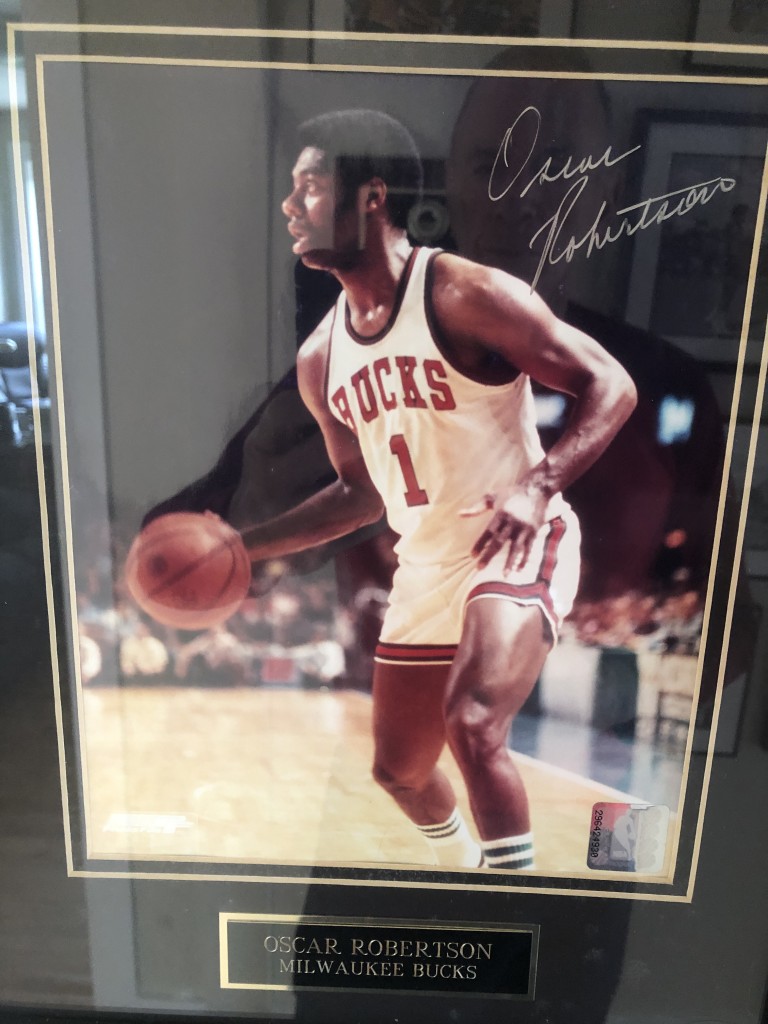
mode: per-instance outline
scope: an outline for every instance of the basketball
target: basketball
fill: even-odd
[[[239,533],[215,515],[180,512],[160,516],[141,531],[132,544],[126,561],[125,579],[128,590],[141,609],[162,624],[184,629],[205,629],[222,623],[236,611],[247,594],[251,578],[251,563]]]

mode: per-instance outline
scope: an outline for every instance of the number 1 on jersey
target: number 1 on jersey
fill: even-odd
[[[427,493],[419,486],[412,460],[404,435],[396,434],[391,437],[389,444],[391,452],[397,457],[400,468],[406,487],[404,494],[406,504],[410,507],[425,505],[429,503]]]

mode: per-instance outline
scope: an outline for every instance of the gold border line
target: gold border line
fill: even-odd
[[[64,730],[59,665],[55,624],[55,598],[53,586],[51,555],[51,526],[48,515],[48,501],[44,467],[36,345],[28,228],[21,148],[21,134],[18,99],[15,37],[9,26],[8,37],[8,71],[14,172],[19,223],[25,317],[27,321],[27,337],[35,444],[37,483],[39,493],[43,556],[46,569],[46,595],[56,731],[57,735],[66,863],[69,874],[73,869],[73,859]]]
[[[223,989],[230,987],[229,976],[229,949],[228,940],[229,936],[228,929],[229,915],[225,912],[219,912],[218,930],[219,932],[219,987]]]
[[[248,60],[229,60],[64,54],[43,54],[36,57],[50,63],[129,64],[143,65],[243,69],[259,68],[289,71],[344,72],[372,74],[395,74],[420,76],[533,78],[579,80],[636,81],[756,86],[768,84],[768,78],[754,76],[741,78],[730,76],[696,76],[664,74],[570,72],[566,71],[512,70],[431,67],[427,68],[414,68],[406,66],[335,64]]]
[[[673,881],[668,873],[632,872],[604,869],[592,869],[585,867],[578,873],[563,869],[559,871],[531,871],[525,876],[530,879],[561,879],[567,882],[603,881],[625,883],[629,877],[632,885],[657,886],[669,886]],[[457,872],[458,868],[418,863],[398,863],[366,861],[320,862],[295,861],[285,859],[280,862],[280,868],[321,868],[368,871],[381,869],[381,864],[386,863],[386,870],[393,874],[399,873],[428,871],[432,874],[443,875]],[[182,854],[135,854],[131,852],[107,853],[97,850],[89,853],[89,859],[98,862],[169,864],[199,864],[206,865],[212,863],[210,856]],[[271,862],[262,859],[258,860],[242,858],[221,858],[213,862],[224,866],[240,865],[252,867],[265,866]],[[487,877],[487,870],[478,868],[467,868],[463,873],[476,877]],[[169,873],[161,873],[157,877],[174,877]],[[539,762],[543,770],[550,766],[545,762]],[[644,808],[652,806],[643,801],[640,805]],[[623,804],[630,801],[615,801]],[[473,886],[478,890],[483,886]]]
[[[396,68],[368,66],[287,64],[269,61],[259,62],[242,62],[190,60],[178,60],[159,58],[108,57],[69,55],[37,55],[37,63],[40,97],[43,102],[41,113],[41,132],[46,133],[43,141],[45,158],[44,175],[44,185],[50,194],[50,169],[48,165],[47,128],[44,115],[44,97],[43,66],[46,61],[76,62],[123,63],[233,67],[263,67],[268,69],[349,71],[354,70],[368,73],[449,74],[478,76],[477,69],[457,70],[441,68],[430,69]],[[608,898],[622,898],[689,902],[693,892],[694,863],[692,859],[687,896],[681,896],[647,893],[632,893],[603,890],[598,891],[526,887],[459,886],[446,883],[433,883],[428,886],[421,882],[412,883],[414,887],[433,887],[460,890],[514,892],[539,892],[561,895],[597,895]],[[655,75],[651,76],[629,75],[597,75],[590,73],[573,74],[566,72],[538,72],[537,77],[574,79],[578,78],[595,79],[620,79],[674,81],[708,83],[712,82],[730,85],[743,84],[764,84],[764,80],[753,78],[741,80],[730,77],[687,76]],[[376,881],[355,879],[348,880],[308,878],[279,878],[255,876],[235,876],[236,880],[262,880],[272,882],[339,884],[404,886],[409,887],[411,883],[395,880]],[[69,859],[70,875],[82,877],[112,877],[172,879],[180,878],[220,880],[228,876],[195,874],[187,875],[176,875],[168,873],[130,872],[111,873],[107,872],[73,871]],[[55,260],[52,235],[53,223],[49,193],[46,197],[46,218],[49,234],[49,260],[52,264],[52,277],[51,288],[54,324],[54,346],[58,343],[57,354],[60,358],[60,334],[58,328],[58,298],[55,289]],[[716,539],[713,544],[708,599],[710,606],[714,583],[714,573],[719,554],[719,546],[722,530],[722,516],[727,489],[727,471],[725,469],[718,512],[719,518],[716,529]],[[699,838],[703,825],[703,814],[706,801],[706,790],[709,780],[716,723],[713,722],[713,731],[710,736],[707,766],[699,805],[697,834]],[[743,371],[745,340],[743,337],[734,383],[734,398],[732,404],[732,414],[739,400]],[[731,420],[726,448],[726,464],[730,464],[736,420]],[[78,684],[78,708],[82,745],[82,688],[79,681],[79,670],[76,664],[76,680]],[[689,729],[688,747],[683,767],[683,780],[687,783],[692,735]],[[68,528],[69,554],[71,559],[71,514],[68,506],[65,510],[65,521]],[[682,822],[682,815],[678,815],[679,825],[674,838],[676,856]],[[733,615],[733,591],[729,596],[728,625]],[[724,654],[721,658],[721,670],[718,681],[718,698],[721,692],[722,674],[724,667]],[[700,685],[704,653],[704,643],[700,660],[697,689]],[[496,76],[512,77],[515,72],[488,72]],[[79,31],[83,26],[64,26],[61,31]],[[61,421],[63,425],[63,398],[60,379],[58,393],[62,404]],[[702,639],[709,624],[710,607],[707,611]],[[66,455],[62,460],[62,469],[68,481],[66,460]],[[754,293],[754,277],[750,278],[751,291],[750,302]],[[74,597],[73,591],[74,583],[70,577],[70,596]],[[742,497],[742,521],[746,515],[744,501]],[[473,39],[461,37],[460,42],[471,43]],[[13,30],[9,25],[9,39],[13,42]],[[71,859],[71,836],[67,835],[68,844]],[[64,753],[63,761],[64,775],[66,774],[66,758]],[[339,39],[345,36],[328,33],[333,38]],[[29,266],[21,268],[29,276]],[[65,447],[66,437],[62,436],[61,440]],[[745,312],[745,323],[748,323],[748,316]],[[162,34],[172,34],[171,29]],[[86,764],[82,771],[86,776]],[[66,822],[70,823],[66,810]],[[698,855],[698,843],[694,851]],[[523,74],[530,75],[530,72],[517,72]],[[123,31],[132,31],[128,26]],[[196,30],[193,34],[204,34]],[[62,761],[62,754],[60,749],[60,764]],[[53,619],[50,625],[53,631]],[[45,498],[44,485],[42,493]],[[67,497],[65,488],[65,505]],[[764,194],[760,197],[764,202]]]
[[[475,36],[406,33],[352,32],[325,30],[306,30],[178,26],[158,26],[92,23],[79,25],[56,23],[13,22],[8,24],[9,30],[30,32],[119,34],[248,38],[375,42],[483,45],[494,46],[543,47],[553,46],[576,49],[630,49],[768,55],[768,45],[758,45],[691,41],[576,39],[563,37]]]
[[[60,442],[59,454],[63,486],[63,519],[70,612],[69,616],[72,639],[78,731],[80,738],[80,761],[83,797],[86,812],[90,817],[90,792],[87,751],[83,738],[85,709],[79,652],[79,630],[70,490],[70,481],[64,388],[64,372],[59,311],[58,277],[57,273],[47,121],[47,113],[45,99],[44,60],[39,54],[36,58],[36,77],[40,123],[41,162],[43,177],[43,193],[48,253],[49,282],[51,302],[51,338],[56,356],[56,370],[55,381]],[[86,830],[86,856],[87,852],[88,835]]]
[[[287,924],[293,923],[318,927],[364,927],[380,929],[396,928],[431,931],[439,930],[468,932],[475,931],[487,931],[503,933],[518,933],[533,934],[541,929],[538,923],[508,924],[500,922],[469,920],[426,920],[422,918],[384,918],[369,916],[357,917],[338,915],[326,915],[318,914],[310,915],[251,912],[219,911],[219,917],[227,922],[242,923],[264,923]]]
[[[737,587],[742,566],[741,560],[751,493],[751,485],[754,469],[768,368],[768,326],[767,322],[763,342],[763,353],[760,366],[744,484],[744,495],[739,517],[735,551],[730,584],[728,604],[723,632],[723,642],[716,687],[716,696],[706,762],[699,816],[695,839],[688,893],[692,896],[695,883],[713,760],[713,755],[724,684],[724,678],[731,636],[730,635]],[[768,160],[767,156],[761,211],[764,219],[766,202],[765,191],[768,180]],[[748,321],[745,316],[745,332],[748,331]],[[735,415],[733,425],[735,433]],[[762,230],[758,234],[759,241]]]
[[[378,994],[392,993],[392,986],[371,988],[350,985],[346,987],[336,986],[305,985],[297,986],[293,984],[277,985],[254,983],[231,983],[224,988],[228,991],[248,991],[296,993],[367,994],[374,997]],[[445,997],[462,1000],[468,998],[488,1000],[505,1000],[512,1003],[531,1003],[534,997],[528,993],[520,995],[516,994],[496,993],[485,991],[449,991],[445,989],[410,989],[408,990],[399,990],[399,994],[406,994],[417,999],[424,997]]]
[[[765,154],[743,313],[739,348],[736,363],[716,523],[712,549],[713,554],[706,594],[700,642],[700,656],[684,758],[684,775],[682,780],[678,811],[680,825],[674,833],[670,869],[674,877],[679,846],[694,734],[694,714],[698,701],[706,658],[709,653],[708,644],[717,570],[721,555],[721,541],[731,473],[736,424],[742,389],[747,346],[757,275],[768,193],[768,144]],[[718,667],[713,714],[708,740],[706,761],[699,803],[687,891],[692,896],[696,875],[723,690],[736,588],[741,562],[743,530],[738,526],[733,567]],[[745,516],[749,501],[749,479],[746,479],[741,496],[739,525]],[[754,415],[759,426],[762,397],[758,395]],[[767,352],[764,345],[760,374],[764,378]]]
[[[252,883],[322,885],[362,888],[403,888],[485,893],[492,892],[513,896],[519,893],[536,895],[611,898],[650,902],[691,903],[691,897],[687,894],[673,894],[546,887],[487,885],[468,885],[411,880],[331,878],[313,876],[307,877],[296,877],[261,875],[239,875],[182,873],[178,874],[149,872],[74,870],[68,873],[70,877],[101,879],[106,878],[130,880],[209,881],[223,884],[238,883]]]

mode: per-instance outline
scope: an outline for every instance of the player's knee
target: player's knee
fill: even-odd
[[[461,693],[449,697],[444,708],[446,731],[451,749],[460,763],[470,763],[484,761],[505,747],[506,738],[503,726],[493,708],[474,693]]]
[[[402,764],[395,764],[376,758],[372,768],[372,774],[374,781],[388,793],[393,794],[418,790],[423,784],[425,780],[424,774],[415,766],[410,766]]]
[[[395,775],[389,768],[387,764],[376,759],[373,764],[371,773],[373,778],[376,783],[387,791],[390,791],[395,781]]]

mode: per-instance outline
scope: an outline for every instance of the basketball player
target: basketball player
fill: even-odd
[[[302,125],[291,193],[282,202],[295,252],[308,267],[331,272],[343,287],[338,301],[299,352],[298,375],[301,395],[320,425],[338,480],[291,510],[242,532],[253,561],[278,557],[340,537],[386,514],[398,535],[398,565],[376,657],[373,688],[374,776],[430,842],[440,865],[525,869],[535,866],[529,807],[523,783],[505,745],[511,721],[529,695],[577,589],[579,528],[561,492],[601,454],[632,411],[637,396],[626,372],[588,336],[556,319],[543,302],[516,278],[446,253],[411,248],[405,231],[405,197],[419,189],[421,168],[412,138],[398,122],[373,110],[326,114]],[[530,377],[574,397],[568,429],[545,457],[536,432]],[[483,850],[478,849],[458,811],[451,786],[436,764],[447,741],[462,772]]]

